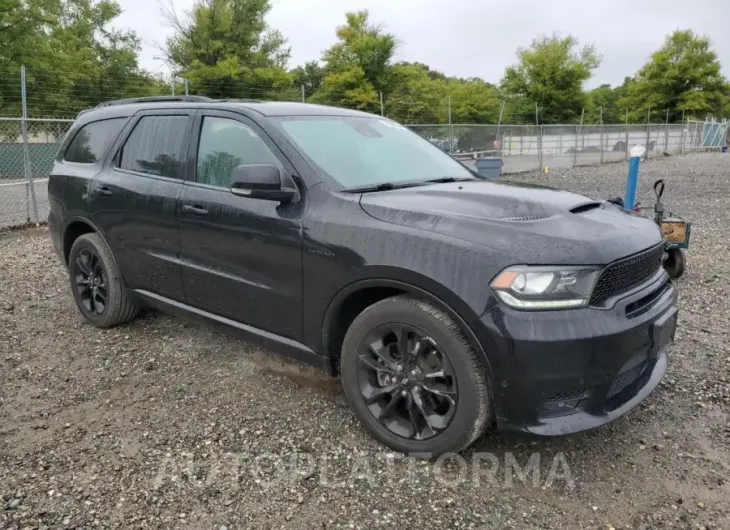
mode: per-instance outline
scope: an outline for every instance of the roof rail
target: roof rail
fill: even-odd
[[[103,102],[95,106],[95,108],[118,105],[142,103],[186,102],[190,103],[199,102],[214,102],[214,99],[203,96],[153,96],[149,97],[144,97],[120,99]]]
[[[224,98],[220,99],[213,100],[222,103],[258,103],[265,102],[265,100],[258,99],[244,98]]]

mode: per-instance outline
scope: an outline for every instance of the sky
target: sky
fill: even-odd
[[[582,44],[593,44],[604,59],[586,88],[606,83],[616,85],[638,70],[662,44],[666,35],[676,29],[691,29],[698,33],[709,36],[722,64],[725,77],[730,78],[730,4],[726,0],[359,0],[272,0],[272,9],[267,18],[269,25],[281,31],[291,47],[290,68],[320,58],[322,51],[335,41],[335,27],[344,23],[344,12],[369,9],[373,23],[382,23],[385,30],[397,36],[399,44],[396,60],[419,61],[450,76],[479,77],[493,83],[499,82],[507,66],[516,62],[516,51],[521,46],[528,46],[536,36],[556,33],[563,35],[572,34]],[[159,49],[171,31],[162,14],[164,5],[169,5],[170,0],[118,0],[124,12],[114,26],[134,30],[142,40],[141,67],[154,72],[166,70]],[[179,14],[190,10],[195,0],[171,0]]]

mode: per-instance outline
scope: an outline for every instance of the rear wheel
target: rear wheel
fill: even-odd
[[[341,370],[344,389],[353,411],[377,440],[397,451],[431,457],[448,452],[458,452],[469,446],[483,431],[489,422],[491,410],[485,370],[458,326],[442,311],[425,302],[406,296],[397,296],[379,302],[367,308],[353,322],[344,339],[341,360]]]
[[[89,233],[76,238],[69,253],[69,274],[72,293],[79,309],[88,322],[99,328],[110,327],[132,319],[138,314],[138,308],[130,299],[123,286],[121,276],[108,248],[99,235],[95,233]]]

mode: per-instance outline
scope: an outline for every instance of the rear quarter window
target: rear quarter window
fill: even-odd
[[[181,172],[183,145],[186,134],[186,126],[190,117],[178,115],[151,115],[140,118],[123,146],[119,160],[119,165],[121,169],[152,175],[174,178],[182,178]]]
[[[69,162],[85,164],[94,164],[101,161],[109,148],[126,123],[127,118],[115,118],[90,123],[83,126],[75,135],[69,144],[63,157],[65,161]]]

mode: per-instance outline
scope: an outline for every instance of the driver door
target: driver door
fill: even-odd
[[[239,114],[223,111],[201,110],[196,119],[191,147],[194,170],[192,179],[185,182],[178,201],[178,208],[183,284],[187,303],[192,306],[288,338],[300,340],[302,331],[302,245],[301,229],[304,200],[287,204],[238,196],[230,192],[230,176],[233,169],[240,164],[273,164],[292,175],[293,168],[267,135],[251,120]]]

